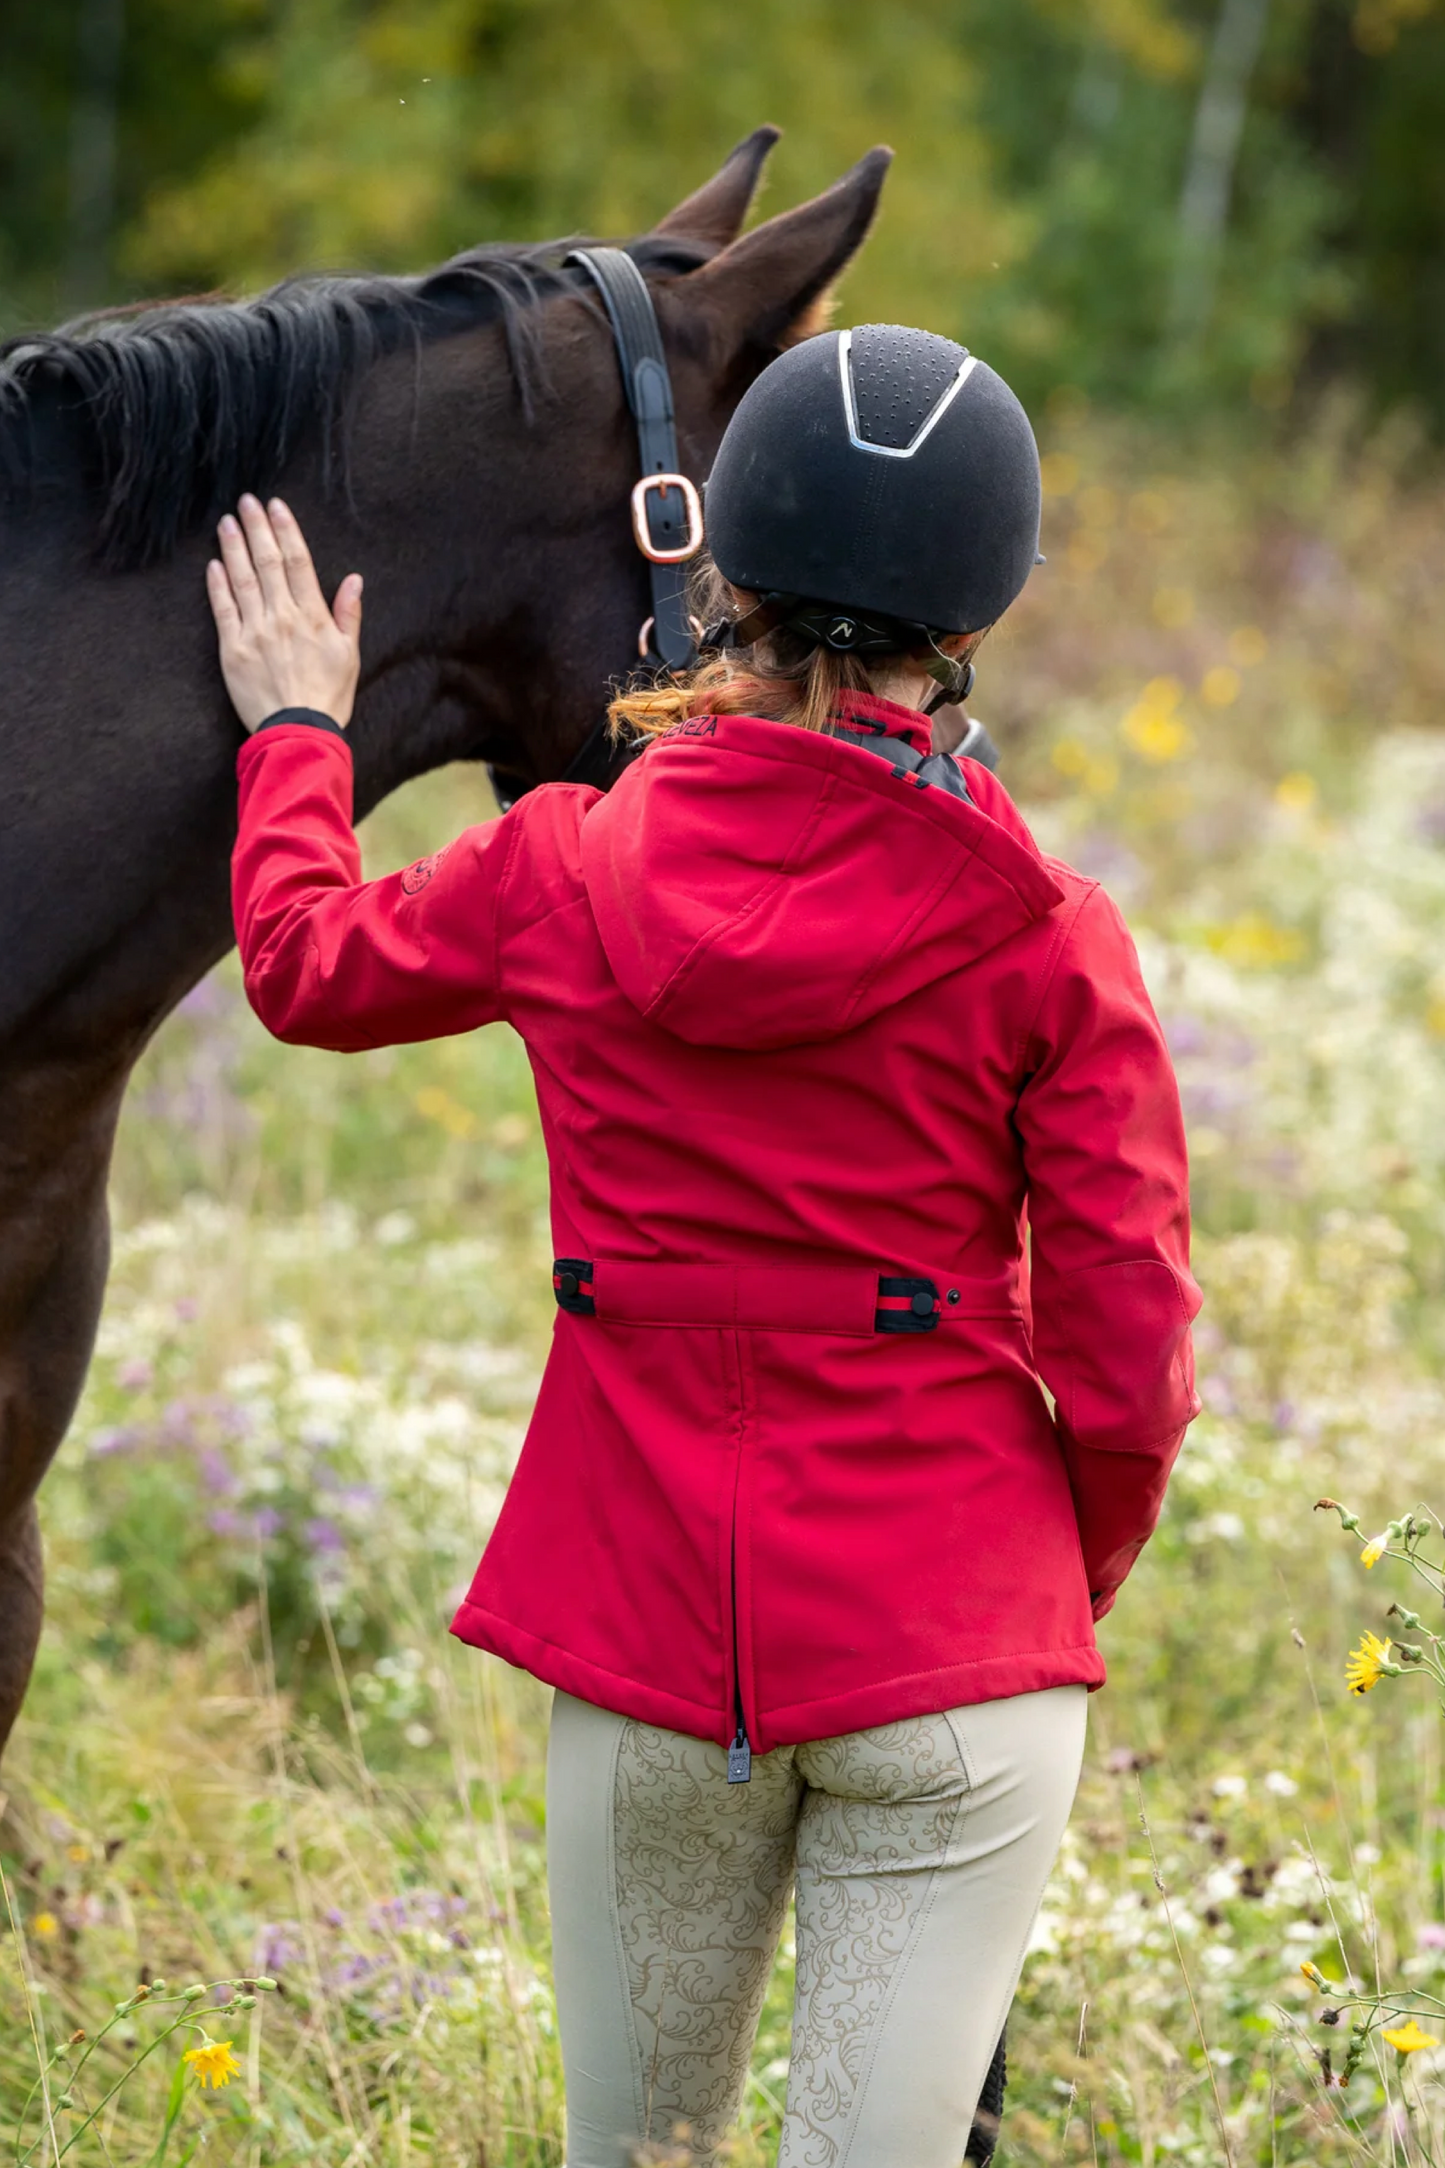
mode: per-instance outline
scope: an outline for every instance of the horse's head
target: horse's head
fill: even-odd
[[[400,353],[371,372],[359,409],[352,472],[362,530],[385,540],[383,559],[408,565],[407,595],[370,583],[368,643],[379,697],[361,700],[356,728],[360,797],[370,804],[404,775],[456,756],[482,757],[528,781],[559,776],[598,720],[609,684],[637,666],[639,630],[650,611],[648,568],[634,542],[628,508],[639,456],[609,324],[587,279],[575,272],[505,325],[490,324],[429,345],[418,361]],[[732,411],[754,377],[786,346],[824,326],[832,286],[867,236],[891,154],[875,149],[826,193],[739,236],[777,130],[763,127],[735,149],[718,174],[628,248],[648,282],[673,379],[681,469],[701,483]],[[523,335],[532,352],[519,369],[502,366],[501,341]],[[367,543],[352,529],[353,558],[365,568]]]

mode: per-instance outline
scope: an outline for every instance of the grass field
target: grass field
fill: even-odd
[[[1445,2160],[1444,2049],[1399,2054],[1372,2033],[1348,2086],[1334,2084],[1349,2039],[1299,1969],[1429,1997],[1445,1990],[1440,1719],[1429,1680],[1387,1677],[1365,1698],[1345,1694],[1346,1653],[1408,1588],[1390,1561],[1368,1569],[1318,1497],[1344,1498],[1374,1532],[1392,1513],[1445,1503],[1445,791],[1442,496],[1403,431],[1359,445],[1341,413],[1289,453],[1173,469],[1062,401],[1051,418],[1046,573],[982,661],[978,701],[1040,838],[1104,879],[1132,917],[1182,1074],[1194,1150],[1205,1399],[1156,1540],[1102,1633],[1112,1682],[1093,1702],[1087,1774],[1014,2018],[1006,2162],[1277,2163],[1297,2168]],[[0,1939],[0,2161],[491,2168],[563,2158],[543,1876],[544,1691],[446,1639],[450,1603],[476,1560],[523,1432],[551,1321],[545,1174],[524,1055],[508,1032],[347,1059],[280,1049],[251,1022],[229,963],[184,1004],[137,1075],[115,1163],[116,1269],[87,1397],[44,1501],[52,1623],[6,1776],[0,1855],[13,1925]],[[371,864],[399,864],[490,809],[484,778],[456,771],[413,787],[370,824]],[[786,2084],[789,1962],[785,1944],[756,2056],[738,2162],[769,2159]],[[234,2047],[233,2082],[204,2093],[167,2026],[179,2011]],[[221,2012],[208,1983],[263,1975],[279,1988]],[[116,2021],[72,2080],[58,2044]],[[139,1982],[169,1984],[117,2016]]]

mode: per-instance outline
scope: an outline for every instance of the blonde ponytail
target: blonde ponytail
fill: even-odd
[[[780,631],[766,636],[746,651],[710,658],[688,672],[673,673],[669,681],[638,681],[609,703],[609,731],[614,742],[627,737],[653,738],[682,720],[705,714],[751,714],[821,732],[832,724],[840,693],[873,691],[873,679],[860,659],[819,647],[805,648],[792,636]],[[690,582],[689,603],[697,623],[711,623],[740,611],[741,600],[707,557],[701,558]],[[897,658],[885,658],[895,668]]]

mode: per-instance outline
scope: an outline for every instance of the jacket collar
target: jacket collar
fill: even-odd
[[[854,691],[844,691],[839,697],[834,710],[835,731],[863,736],[900,738],[925,757],[932,751],[932,721],[918,710],[878,696]]]

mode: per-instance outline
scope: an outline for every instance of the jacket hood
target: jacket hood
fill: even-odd
[[[856,744],[750,716],[702,716],[676,725],[650,746],[581,821],[581,869],[602,944],[620,988],[644,1016],[690,1044],[761,1050],[829,1040],[986,953],[1059,904],[1063,894],[1000,785],[970,762],[963,765],[972,793],[986,797],[995,815],[927,784]],[[870,700],[859,709],[926,752],[917,712]]]

